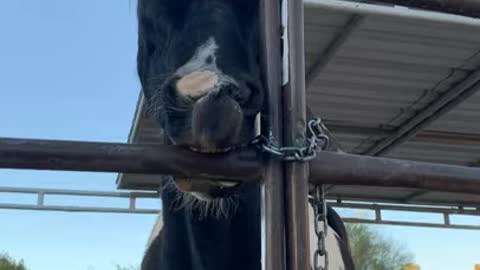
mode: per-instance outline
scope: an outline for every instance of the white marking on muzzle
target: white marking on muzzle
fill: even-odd
[[[236,81],[231,77],[223,73],[218,67],[216,61],[216,53],[218,49],[218,45],[213,37],[209,37],[204,44],[197,48],[194,54],[184,65],[177,69],[176,73],[174,74],[181,78],[177,83],[177,88],[180,94],[186,96],[199,96],[207,94],[211,92],[218,91],[222,85],[229,84],[238,85]]]
[[[206,94],[213,90],[218,81],[218,77],[216,73],[211,71],[200,71],[198,72],[193,72],[183,77],[177,82],[176,87],[180,94],[184,96],[196,97],[205,95]]]

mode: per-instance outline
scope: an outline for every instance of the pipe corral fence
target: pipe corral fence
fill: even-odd
[[[242,182],[264,181],[266,270],[288,269],[292,270],[309,269],[308,204],[309,183],[317,185],[345,185],[413,188],[429,191],[437,191],[480,195],[480,168],[392,159],[335,152],[321,151],[310,161],[283,161],[261,152],[253,146],[227,153],[215,154],[194,153],[181,147],[153,144],[104,143],[0,138],[0,168],[105,172],[110,172],[176,176],[193,178],[226,179]],[[275,139],[279,146],[298,146],[306,140],[307,127],[306,82],[304,38],[304,14],[302,1],[262,0],[260,9],[261,59],[264,81],[268,95],[268,106],[262,113],[262,135]],[[52,210],[68,211],[87,211],[154,214],[159,211],[135,208],[136,198],[156,198],[156,192],[94,192],[8,188],[0,188],[0,192],[37,194],[38,198],[37,205],[23,206],[13,205],[12,209]],[[375,210],[375,224],[412,225],[435,227],[451,226],[449,214],[480,215],[480,208],[417,207],[413,209],[399,205],[350,203],[333,200],[332,206]],[[418,12],[426,20],[442,22],[445,14],[405,9],[387,9],[382,6],[338,0],[307,0],[306,5],[356,13],[349,25],[354,25],[365,16],[399,12],[398,16],[407,18]],[[44,205],[44,197],[49,194],[116,197],[127,198],[130,202],[129,207],[123,209],[103,208],[48,207]],[[421,1],[383,0],[377,2],[410,5],[417,8],[431,7],[435,10],[459,14],[452,17],[459,24],[480,26],[479,21],[459,15],[479,16],[480,4],[475,1],[447,2],[429,0]],[[414,211],[440,213],[444,218],[444,224],[427,224],[383,221],[381,215],[382,210]],[[457,225],[462,229],[479,229],[480,226]],[[384,145],[378,145],[370,154],[385,150]],[[321,61],[313,71],[314,75],[324,66]],[[345,38],[341,36],[336,41],[337,46]],[[399,136],[409,136],[399,131]],[[347,24],[346,33],[351,30]],[[345,219],[352,222],[361,220]]]

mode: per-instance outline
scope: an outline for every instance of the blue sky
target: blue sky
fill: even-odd
[[[53,0],[16,0],[0,2],[0,137],[13,137],[102,141],[126,141],[132,118],[139,89],[135,68],[136,40],[135,0],[87,0],[75,1]],[[31,270],[73,270],[114,269],[114,265],[139,264],[149,234],[155,220],[153,215],[94,214],[0,210],[0,252],[6,252],[16,258],[23,258]],[[480,263],[480,232],[470,231],[374,226],[387,236],[403,243],[416,254],[417,262],[425,269],[439,270],[444,269],[473,269],[473,263]],[[0,170],[0,186],[36,187],[115,191],[115,174]],[[0,193],[0,202],[33,202],[35,198]],[[103,203],[107,205],[120,205],[117,201],[96,200],[91,203]],[[158,207],[158,202],[147,205]]]

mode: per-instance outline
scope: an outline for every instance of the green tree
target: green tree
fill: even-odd
[[[21,260],[18,262],[17,262],[6,254],[0,254],[0,270],[27,270],[26,266],[24,264],[23,260]]]
[[[366,225],[362,224],[347,224],[347,228],[353,259],[357,270],[401,270],[405,264],[413,262],[414,257],[412,253],[403,245],[390,239],[386,238],[378,232]]]

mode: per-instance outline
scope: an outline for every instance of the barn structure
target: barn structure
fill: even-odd
[[[320,153],[310,164],[311,181],[317,184],[326,184],[327,198],[334,206],[375,211],[374,219],[345,218],[351,222],[471,229],[480,229],[480,224],[456,224],[450,221],[450,215],[480,215],[480,68],[480,4],[474,1],[423,0],[419,1],[397,0],[364,1],[328,0],[283,1],[283,14],[279,1],[263,0],[262,5],[262,42],[265,49],[263,61],[271,104],[291,104],[291,109],[284,122],[271,105],[269,125],[274,134],[284,133],[283,145],[291,145],[288,140],[297,132],[294,119],[302,119],[305,131],[305,99],[315,115],[320,116],[346,154]],[[29,208],[42,210],[136,212],[135,199],[141,197],[154,197],[159,183],[159,173],[183,175],[216,175],[234,177],[258,176],[261,164],[255,161],[242,162],[234,156],[219,165],[206,168],[186,168],[193,162],[185,162],[175,167],[167,164],[172,160],[201,160],[200,164],[208,164],[209,157],[197,154],[191,156],[173,147],[162,146],[162,134],[146,112],[143,98],[140,94],[129,138],[128,145],[33,141],[10,139],[0,139],[0,167],[122,172],[117,177],[118,188],[136,191],[119,193],[85,193],[70,191],[8,189],[12,192],[38,193],[38,204]],[[291,230],[305,229],[303,207],[307,203],[293,200],[284,208],[280,203],[280,191],[270,184],[278,178],[307,179],[308,175],[297,174],[307,164],[300,162],[284,165],[272,160],[265,171],[267,220],[272,225],[284,215],[293,220]],[[130,200],[130,209],[111,209],[49,208],[42,205],[45,194],[97,195],[125,197]],[[439,213],[443,218],[443,223],[422,223],[415,221],[395,221],[382,219],[381,212],[391,210]],[[284,250],[267,251],[267,269],[280,269]],[[302,194],[308,182],[297,181],[298,186],[285,184],[286,194]],[[283,241],[267,223],[267,248],[277,246],[274,241]],[[281,61],[280,38],[287,45],[289,62]],[[289,269],[301,269],[302,262],[293,262]],[[279,166],[285,166],[288,175],[281,175]],[[278,91],[282,86],[286,94],[282,100]],[[239,171],[226,172],[236,163]],[[284,26],[283,36],[273,30]],[[289,74],[285,84],[281,84],[282,75]],[[134,164],[128,162],[133,157],[141,161]],[[145,165],[153,160],[157,162],[155,167]],[[15,206],[1,205],[5,208],[19,208]],[[304,97],[303,84],[307,90]]]

